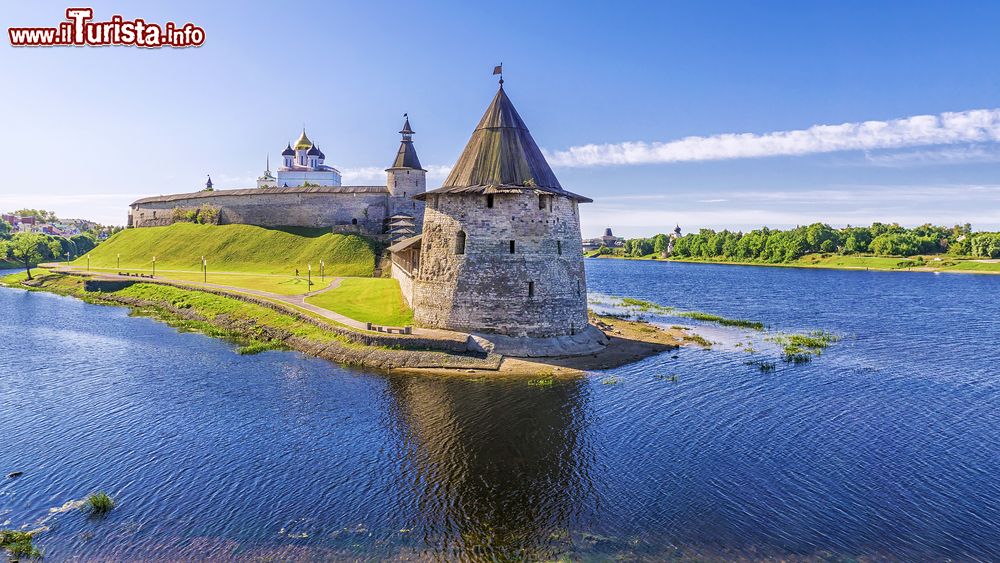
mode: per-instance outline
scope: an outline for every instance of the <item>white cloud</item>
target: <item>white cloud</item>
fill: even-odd
[[[803,155],[841,151],[891,149],[923,146],[1000,141],[1000,109],[982,109],[959,112],[949,112],[936,115],[920,115],[886,121],[870,121],[829,125],[815,125],[807,129],[769,132],[764,134],[734,133],[700,137],[696,136],[665,142],[630,142],[606,144],[590,144],[559,151],[544,151],[551,165],[558,167],[577,167],[685,162]]]
[[[384,185],[386,178],[385,168],[373,166],[367,167],[356,167],[340,168],[342,175],[342,180],[345,185]],[[427,178],[429,182],[443,180],[451,170],[451,166],[439,165],[430,165],[425,167],[427,171]]]
[[[864,158],[865,163],[877,166],[885,167],[898,168],[925,165],[942,165],[980,163],[1000,162],[1000,152],[997,148],[978,145],[959,147],[947,147],[925,150],[879,153],[865,153]]]
[[[644,202],[646,196],[627,194],[598,199],[595,203],[581,207],[581,220],[585,237],[611,226],[620,236],[646,236],[671,229],[678,223],[688,232],[703,227],[747,230],[760,227],[785,228],[816,222],[825,222],[836,226],[869,224],[875,221],[894,222],[912,226],[928,222],[947,225],[971,222],[976,229],[995,229],[1000,227],[1000,184],[942,184],[938,185],[853,185],[798,191],[753,190],[720,192],[727,201],[710,203],[698,191],[671,194],[670,205],[649,205]]]

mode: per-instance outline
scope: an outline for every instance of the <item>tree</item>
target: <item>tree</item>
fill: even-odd
[[[70,240],[76,245],[76,250],[79,255],[85,254],[96,247],[96,243],[93,236],[89,234],[81,234],[71,237]]]
[[[0,220],[0,241],[8,239],[10,235],[12,228],[11,224],[3,220]]]
[[[41,209],[26,209],[16,210],[13,214],[22,217],[33,217],[42,222],[55,222],[58,220],[56,215],[54,212]]]
[[[664,234],[657,234],[653,239],[653,251],[656,255],[660,256],[664,254],[668,246],[668,237]]]
[[[31,281],[31,268],[35,266],[51,252],[50,241],[43,235],[35,233],[17,233],[9,241],[5,242],[3,248],[5,256],[24,266],[27,272],[27,279]]]

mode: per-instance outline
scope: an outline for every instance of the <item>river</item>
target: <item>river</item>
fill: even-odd
[[[730,346],[669,352],[622,368],[536,387],[523,380],[397,376],[346,368],[289,351],[240,357],[231,343],[173,329],[120,308],[96,306],[49,294],[0,288],[0,473],[23,470],[24,476],[0,481],[0,528],[50,527],[35,540],[50,560],[407,559],[685,558],[846,557],[906,560],[996,560],[1000,553],[1000,276],[792,269],[588,259],[588,286],[593,295],[634,297],[685,309],[763,321],[774,331],[826,330],[842,337],[821,356],[802,366],[781,363],[769,374],[747,364],[748,353]],[[78,510],[52,511],[99,489],[109,492],[119,504],[106,518],[90,518]]]

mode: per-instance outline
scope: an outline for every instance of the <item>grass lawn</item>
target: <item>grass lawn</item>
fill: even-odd
[[[20,273],[8,274],[0,277],[0,282],[11,285],[19,283],[27,279],[27,274],[24,272],[18,272]],[[31,273],[33,278],[47,274],[49,271],[45,269],[37,268],[32,268]]]
[[[297,295],[320,290],[329,285],[332,279],[329,275],[322,282],[318,275],[314,275],[312,279],[313,285],[309,288],[307,277],[299,277],[271,274],[214,273],[210,270],[207,277],[207,283],[225,285],[270,292],[282,295]],[[163,271],[158,267],[156,275],[157,279],[198,282],[202,282],[204,278],[201,272]],[[135,273],[150,274],[152,269],[126,269],[122,268],[121,273]],[[91,268],[91,272],[118,273],[120,270]]]
[[[941,265],[940,268],[945,271],[965,271],[988,272],[996,272],[1000,273],[1000,262],[979,262],[972,260],[952,260],[953,264],[947,263]],[[936,263],[928,261],[928,266],[937,267]]]
[[[809,254],[791,262],[784,263],[738,262],[717,261],[694,259],[675,260],[681,262],[690,262],[787,267],[809,267],[813,268],[891,270],[943,271],[966,272],[1000,272],[1000,262],[981,262],[971,259],[942,255],[930,255],[906,257],[873,256],[869,255],[835,255]]]
[[[307,298],[306,302],[338,313],[359,321],[391,326],[406,326],[412,324],[412,312],[406,305],[397,281],[390,278],[345,278],[337,288],[315,296]]]
[[[900,268],[900,263],[905,263],[916,258],[911,259],[896,257],[845,255],[836,255],[824,256],[817,254],[810,254],[788,264],[794,266],[811,266],[831,268],[849,268],[887,270]]]
[[[114,269],[120,269],[141,270],[150,269],[153,255],[157,257],[157,269],[200,272],[202,255],[207,258],[210,271],[242,273],[294,275],[296,268],[304,275],[310,263],[318,273],[320,259],[326,262],[326,276],[367,276],[373,274],[375,254],[371,242],[361,236],[334,234],[324,229],[269,229],[247,225],[201,225],[189,223],[178,223],[171,226],[127,229],[116,234],[83,257],[76,259],[72,265],[86,267],[89,261],[91,268]]]

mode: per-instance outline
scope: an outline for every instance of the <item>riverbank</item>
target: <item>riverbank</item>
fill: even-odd
[[[777,263],[691,259],[659,258],[651,255],[640,257],[628,257],[605,255],[590,258],[709,264],[795,268],[811,268],[815,269],[897,271],[935,273],[990,274],[1000,274],[1000,260],[974,259],[961,259],[952,257],[931,255],[907,257],[866,256],[854,255],[824,255],[810,254],[791,262]]]
[[[23,273],[0,278],[2,284],[77,298],[93,304],[127,306],[136,314],[153,317],[182,330],[196,331],[237,342],[242,352],[249,353],[278,348],[295,350],[345,365],[386,370],[425,370],[437,373],[473,373],[535,376],[557,372],[566,374],[617,367],[684,345],[699,345],[700,340],[681,329],[663,329],[645,323],[595,316],[593,322],[609,336],[609,344],[597,353],[584,356],[521,359],[484,351],[470,335],[427,330],[425,334],[402,335],[356,331],[285,303],[270,301],[261,297],[216,289],[189,287],[177,282],[157,280],[103,280],[80,273],[58,272],[41,269],[35,271],[33,280],[27,281]]]

